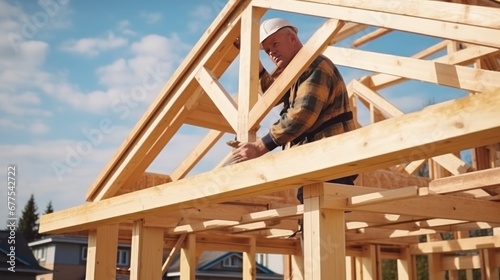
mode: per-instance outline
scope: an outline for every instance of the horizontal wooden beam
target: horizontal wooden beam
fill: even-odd
[[[431,83],[462,89],[481,92],[490,92],[500,87],[500,72],[477,69],[473,68],[411,58],[352,49],[348,49],[331,46],[325,50],[324,54],[331,59],[335,64],[377,72],[390,74]],[[476,77],[482,77],[479,81]]]
[[[380,11],[386,12],[390,14],[399,14],[430,19],[437,19],[441,21],[455,23],[461,23],[469,25],[473,25],[491,28],[500,28],[500,18],[498,18],[499,13],[498,9],[473,5],[434,1],[407,0],[400,2],[390,2],[383,0],[304,0],[312,2],[325,3],[330,5],[354,8],[363,10]],[[380,18],[381,21],[388,21],[392,18]]]
[[[453,240],[427,242],[415,244],[410,246],[410,251],[412,255],[421,254],[426,254],[447,252],[451,252],[473,250],[485,249],[494,248],[500,248],[500,236],[496,235],[497,236],[487,236],[468,238],[464,238]]]
[[[472,172],[454,176],[437,179],[434,180],[429,183],[429,188],[432,192],[441,194],[465,191],[480,188],[497,185],[500,185],[500,167],[497,168],[489,169]]]
[[[428,229],[418,229],[414,230],[398,229],[386,229],[374,228],[370,228],[354,233],[346,233],[346,242],[357,242],[364,241],[362,242],[384,239],[389,239],[405,237],[413,236],[417,236],[436,233],[436,230]]]
[[[390,166],[410,159],[426,158],[468,148],[494,143],[500,141],[500,119],[498,115],[500,108],[500,93],[483,93],[425,108],[424,110],[370,125],[356,130],[277,153],[271,153],[256,159],[220,168],[166,184],[48,214],[41,217],[40,233],[57,232],[68,232],[94,228],[100,225],[124,221],[155,213],[166,213],[192,207],[201,204],[206,205],[288,189],[314,182],[320,182]]]
[[[331,4],[332,1],[328,0],[291,1],[287,0],[253,0],[251,5],[267,8],[327,18],[333,18],[349,22],[353,22],[426,35],[444,38],[481,45],[500,48],[500,42],[495,38],[500,38],[500,29],[491,26],[497,26],[498,21],[487,23],[481,22],[483,11],[489,14],[493,17],[499,18],[500,16],[498,9],[488,8],[477,14],[472,13],[471,15],[476,18],[475,23],[478,25],[469,25],[467,19],[463,17],[453,22],[445,22],[442,15],[438,20],[432,13],[434,11],[442,11],[441,7],[437,10],[431,9],[416,12],[412,10],[399,11],[394,9],[390,12],[389,11],[393,2],[385,2],[381,0],[376,1],[382,7],[372,7],[371,11],[349,4],[349,1],[343,1],[342,5]],[[468,4],[461,6],[466,10],[470,8]],[[404,8],[406,1],[398,1]],[[459,18],[465,14],[459,12]],[[430,2],[439,3],[431,1],[427,4],[432,5]]]
[[[435,59],[429,60],[435,62],[456,65],[465,65],[473,63],[476,60],[486,56],[491,55],[500,51],[498,48],[494,48],[482,46],[476,46],[472,45],[460,50],[442,56]],[[372,85],[374,90],[379,90],[403,81],[407,80],[407,78],[399,76],[387,74],[379,73],[371,76]],[[427,55],[432,53],[435,49],[425,52],[421,52],[411,57],[417,59],[423,59]],[[449,43],[449,41],[447,40],[442,41],[442,43]],[[442,45],[438,43],[436,49]]]
[[[390,201],[409,198],[427,195],[428,193],[428,188],[421,188],[413,186],[395,189],[380,191],[349,197],[347,202],[347,206],[351,208],[372,204],[382,203]]]
[[[169,234],[178,234],[202,231],[221,228],[242,226],[247,224],[259,222],[268,221],[275,219],[282,219],[302,215],[303,213],[303,205],[299,205],[297,206],[293,206],[282,208],[267,210],[256,212],[251,213],[243,215],[239,220],[213,220],[205,221],[198,223],[178,226],[168,231]]]
[[[431,195],[427,195],[422,197],[401,199],[389,201],[373,205],[369,204],[353,208],[355,210],[382,213],[401,214],[411,216],[418,216],[430,218],[461,219],[467,221],[478,221],[485,222],[500,223],[500,204],[495,202],[466,198],[455,196]],[[328,184],[324,189],[323,207],[335,209],[351,209],[347,202],[349,197],[353,197],[357,195],[368,194],[373,193],[374,189],[359,186],[354,188],[336,184]]]

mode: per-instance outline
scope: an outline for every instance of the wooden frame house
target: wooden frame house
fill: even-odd
[[[472,269],[479,269],[482,279],[499,279],[500,250],[500,4],[497,0],[405,1],[368,0],[230,0],[158,95],[147,111],[89,189],[86,204],[41,216],[40,233],[88,233],[87,279],[114,279],[117,242],[130,242],[132,249],[130,279],[160,279],[176,254],[181,257],[181,279],[194,280],[197,256],[206,249],[243,252],[243,280],[255,279],[255,256],[256,252],[283,254],[286,264],[285,279],[382,279],[381,262],[385,259],[396,260],[398,279],[416,279],[415,256],[427,255],[429,279],[458,279],[458,270],[465,270],[470,278]],[[366,110],[370,115],[370,123],[350,132],[295,148],[270,154],[245,162],[226,166],[222,157],[221,164],[210,171],[191,176],[187,175],[211,148],[228,133],[242,142],[255,139],[262,121],[291,84],[317,55],[321,53],[331,58],[335,64],[365,70],[371,74],[347,81],[350,95],[357,110]],[[262,17],[269,9],[324,18],[321,25],[275,83],[262,95],[258,94],[259,25]],[[396,86],[409,79],[463,90],[471,94],[462,98],[434,104],[419,111],[405,114],[379,93],[382,89]],[[184,124],[206,129],[207,135],[175,171],[164,175],[145,173],[148,167]],[[439,38],[439,42],[412,56],[405,56],[362,50],[357,47],[398,31]],[[235,60],[239,59],[238,98],[229,94],[218,80]],[[354,187],[322,183],[327,180],[356,173],[360,175]],[[297,236],[291,237],[300,218],[304,221],[303,243]],[[298,205],[294,197],[296,187],[304,185],[304,205]],[[341,47],[340,41],[364,31],[350,47]],[[487,229],[491,234],[480,237],[468,237],[468,230]],[[429,179],[414,175],[425,163],[429,166]],[[472,162],[468,163],[459,156],[462,150],[471,150]],[[240,51],[232,45],[238,36],[242,42]],[[452,239],[443,239],[443,233],[451,233]]]

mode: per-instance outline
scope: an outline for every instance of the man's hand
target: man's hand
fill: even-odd
[[[262,139],[259,139],[255,142],[251,142],[239,143],[238,147],[232,151],[234,163],[235,162],[240,162],[259,157],[268,152],[269,152],[261,140]]]

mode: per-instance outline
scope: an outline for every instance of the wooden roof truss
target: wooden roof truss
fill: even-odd
[[[455,275],[459,269],[480,268],[484,279],[498,279],[500,263],[500,104],[500,3],[485,0],[467,1],[303,0],[230,0],[160,92],[147,111],[89,189],[86,204],[42,216],[40,226],[41,233],[84,233],[89,235],[87,279],[114,279],[117,241],[132,243],[130,279],[159,279],[177,254],[181,254],[181,279],[194,279],[197,256],[204,250],[240,251],[244,253],[243,279],[255,279],[255,252],[287,254],[287,276],[297,279],[381,279],[379,264],[381,259],[397,259],[399,279],[415,279],[414,255],[428,254],[430,279],[443,279],[446,270]],[[221,159],[221,164],[209,172],[188,176],[192,169],[225,134],[232,134],[242,141],[254,140],[261,123],[291,84],[317,55],[323,53],[336,64],[364,70],[373,73],[347,82],[350,96],[357,110],[368,110],[371,123],[354,131],[238,164],[225,166],[226,158]],[[325,18],[324,22],[310,38],[276,82],[261,97],[258,93],[258,30],[261,17],[270,9]],[[471,92],[467,97],[429,106],[420,111],[406,114],[379,93],[382,89],[394,86],[406,80],[417,80]],[[207,134],[193,151],[169,176],[145,173],[148,167],[185,124],[206,128]],[[436,44],[409,57],[357,49],[371,40],[380,40],[393,31],[404,31],[443,39]],[[232,96],[218,80],[239,55],[238,96]],[[361,175],[354,187],[321,183],[327,180],[356,173]],[[493,235],[468,239],[466,232],[472,229],[492,229]],[[305,205],[297,205],[293,197],[294,189],[304,184]],[[429,164],[430,180],[413,176],[425,162]],[[298,237],[292,237],[300,218],[304,223],[303,248]],[[365,34],[354,40],[351,47],[340,47],[339,43],[363,30]],[[474,161],[470,164],[461,159],[459,152],[471,148]],[[453,240],[441,240],[442,232],[454,232]],[[240,51],[232,45],[237,36],[242,42]],[[139,178],[161,178],[139,184]],[[453,254],[474,249],[474,254]],[[427,242],[418,242],[421,236],[427,236]],[[163,256],[163,248],[172,249]],[[367,27],[377,27],[368,33]]]

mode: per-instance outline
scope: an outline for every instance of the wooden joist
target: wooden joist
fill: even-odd
[[[464,238],[453,240],[437,241],[431,242],[427,242],[415,244],[410,246],[410,250],[412,254],[428,254],[446,252],[451,252],[473,250],[491,248],[500,248],[500,236],[487,236],[468,238]]]
[[[408,198],[376,204],[368,204],[352,208],[356,210],[381,213],[386,213],[401,214],[411,216],[421,216],[429,218],[460,219],[472,221],[480,221],[496,223],[500,223],[500,216],[497,214],[500,210],[500,205],[499,203],[459,197],[455,196],[428,195],[420,198]],[[325,208],[351,210],[346,198],[354,195],[369,194],[373,192],[373,188],[369,188],[358,186],[354,188],[336,184],[325,184],[329,186],[324,187],[324,198],[323,203]]]
[[[500,168],[494,168],[492,169],[482,170],[455,176],[436,179],[430,182],[429,186],[429,190],[435,193],[439,193],[441,194],[457,192],[487,187],[496,185],[500,187]]]

